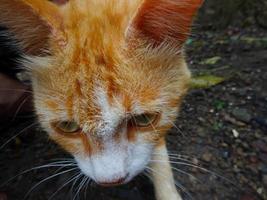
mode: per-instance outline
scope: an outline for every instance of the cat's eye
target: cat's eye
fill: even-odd
[[[54,125],[57,130],[63,133],[70,134],[76,133],[79,132],[80,128],[80,127],[76,122],[72,121],[63,121],[55,123],[55,125]]]
[[[133,121],[135,125],[135,126],[140,127],[147,127],[151,126],[156,125],[157,121],[158,121],[159,115],[158,113],[152,114],[149,113],[145,114],[137,115],[133,117]]]

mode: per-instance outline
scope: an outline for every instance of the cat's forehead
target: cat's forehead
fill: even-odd
[[[142,63],[132,62],[118,62],[114,63],[110,62],[100,63],[85,61],[82,59],[77,59],[81,61],[63,66],[52,66],[39,73],[37,80],[42,81],[42,84],[37,84],[37,91],[38,95],[47,94],[49,97],[45,104],[52,108],[56,104],[63,109],[69,110],[68,114],[68,118],[72,118],[74,114],[73,111],[78,113],[78,115],[84,115],[84,118],[88,118],[90,113],[94,113],[95,116],[98,112],[111,113],[111,110],[116,110],[115,113],[126,112],[142,113],[145,109],[149,109],[149,105],[161,95],[161,87],[165,85],[161,80],[163,76],[163,73],[159,73],[155,70],[146,70]],[[84,56],[82,53],[80,56]]]
[[[97,49],[109,45],[110,39],[114,43],[122,39],[125,35],[130,22],[134,15],[140,5],[141,0],[103,0],[105,1],[93,0],[88,1],[80,0],[72,1],[64,7],[62,11],[64,31],[67,36],[67,40],[71,43],[78,40],[83,43],[86,39],[87,44],[92,48]]]

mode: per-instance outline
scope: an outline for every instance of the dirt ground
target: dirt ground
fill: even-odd
[[[199,167],[193,167],[189,165],[174,164],[173,166],[184,171],[190,175],[174,170],[176,180],[186,189],[181,191],[185,199],[208,200],[256,200],[267,199],[267,31],[256,27],[240,28],[232,27],[219,31],[209,31],[200,27],[195,30],[196,35],[188,43],[188,60],[194,76],[207,75],[214,75],[226,78],[223,82],[215,86],[204,89],[192,89],[185,99],[180,115],[176,123],[177,128],[172,129],[167,139],[170,152],[188,156],[192,162]],[[10,142],[0,150],[0,191],[4,191],[8,194],[9,200],[21,200],[25,199],[32,200],[47,200],[52,196],[54,200],[73,199],[79,186],[79,179],[72,189],[71,183],[54,195],[53,194],[76,173],[76,171],[60,175],[42,183],[30,191],[34,185],[59,171],[54,167],[33,170],[18,176],[6,184],[7,180],[28,169],[55,161],[69,156],[60,150],[56,145],[49,141],[46,135],[36,125],[23,132],[24,128],[35,122],[29,119],[20,119],[13,123],[2,125],[0,137],[0,146],[13,136],[23,131],[21,135]],[[141,176],[126,186],[111,189],[101,188],[93,184],[87,189],[87,199],[108,200],[154,200],[152,185],[148,178]],[[79,197],[85,199],[85,188]],[[31,195],[25,197],[29,190]]]

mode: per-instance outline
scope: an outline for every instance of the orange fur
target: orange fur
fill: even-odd
[[[190,29],[193,18],[203,0],[72,0],[60,6],[44,0],[0,0],[0,24],[5,25],[19,42],[27,57],[24,63],[31,73],[35,108],[41,124],[49,134],[51,138],[74,156],[81,170],[90,177],[103,183],[123,182],[127,178],[131,179],[148,165],[149,159],[163,160],[164,166],[157,162],[152,165],[154,183],[156,191],[157,200],[182,199],[176,191],[171,168],[167,154],[165,136],[174,123],[183,97],[187,92],[190,75],[184,57],[183,45],[190,33]],[[138,126],[135,120],[135,116],[142,116],[155,113],[159,116],[147,126]],[[78,129],[73,132],[66,132],[56,125],[61,122],[74,122]],[[164,179],[159,175],[164,174]]]
[[[35,99],[36,110],[42,124],[51,133],[51,137],[68,151],[74,154],[81,153],[87,154],[101,150],[101,140],[93,137],[99,125],[100,108],[95,102],[96,86],[101,86],[107,93],[109,104],[115,106],[121,103],[126,114],[138,114],[133,112],[133,108],[137,102],[144,112],[161,112],[174,122],[181,101],[187,90],[190,74],[185,63],[182,46],[189,34],[193,17],[203,0],[135,0],[131,1],[119,0],[71,0],[63,6],[58,6],[43,0],[1,0],[0,11],[0,22],[9,27],[10,29],[22,43],[26,53],[40,56],[31,58],[31,69]],[[87,127],[85,135],[74,139],[53,132],[51,122],[56,120],[74,120],[82,127]],[[145,138],[154,143],[161,143],[168,130],[172,126],[170,122],[159,121],[157,127],[152,127],[142,132],[152,132]],[[143,134],[135,129],[130,129],[127,137],[130,142],[135,141],[136,134]],[[5,9],[18,12],[18,16],[14,15],[10,19]],[[34,34],[34,27],[40,24],[40,29]],[[20,34],[22,25],[25,29],[25,33]],[[24,22],[25,17],[31,24]],[[45,47],[46,51],[42,51]]]
[[[55,101],[47,100],[45,103],[48,108],[56,112],[59,108],[59,106]]]

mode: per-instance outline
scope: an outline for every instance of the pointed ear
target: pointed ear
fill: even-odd
[[[23,51],[27,54],[33,55],[37,55],[41,54],[44,49],[46,49],[49,36],[52,35],[55,39],[60,41],[64,40],[63,27],[63,20],[60,15],[59,8],[54,4],[46,0],[1,0],[0,7],[0,25],[7,27],[10,32],[15,38],[18,42]]]
[[[155,45],[159,45],[163,42],[172,42],[176,43],[175,45],[181,46],[186,40],[190,33],[191,29],[192,22],[195,15],[202,4],[204,0],[143,0],[143,3],[140,7],[132,23],[132,27],[130,29],[132,34],[136,37],[147,40]]]

